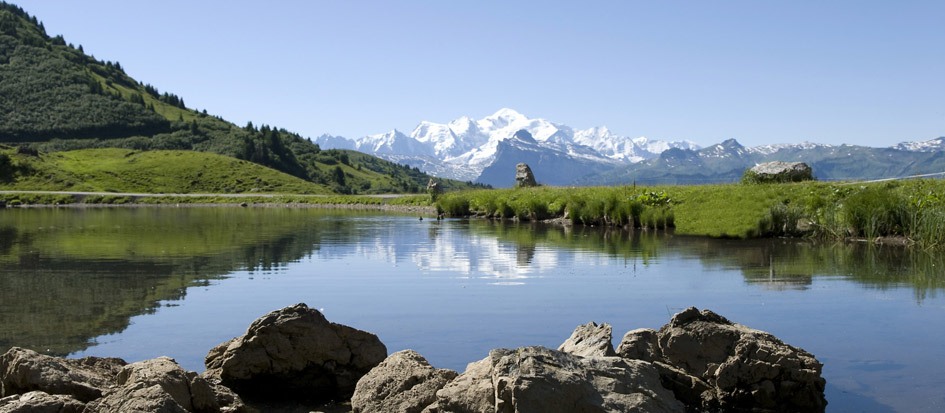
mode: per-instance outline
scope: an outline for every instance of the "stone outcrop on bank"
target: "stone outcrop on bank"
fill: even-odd
[[[245,397],[257,399],[287,399],[322,402],[346,400],[351,396],[359,379],[387,357],[387,349],[375,335],[343,325],[330,322],[317,310],[301,303],[269,313],[253,322],[244,335],[221,344],[210,351],[205,360],[207,368],[205,375],[216,379]]]
[[[302,403],[349,402],[354,412],[617,412],[751,411],[764,412],[823,411],[826,405],[822,365],[812,354],[785,343],[770,334],[734,323],[710,311],[690,308],[673,316],[670,322],[658,330],[638,329],[626,333],[615,351],[612,344],[612,326],[592,322],[577,327],[557,350],[538,346],[491,350],[486,358],[469,364],[463,373],[432,367],[420,354],[408,349],[389,355],[376,335],[327,321],[318,311],[301,303],[272,312],[253,322],[245,334],[213,348],[206,358],[207,372],[200,375],[184,370],[172,359],[164,357],[129,364],[120,359],[89,357],[74,360],[42,355],[30,350],[13,348],[0,357],[0,412],[253,412],[242,400],[297,401]]]
[[[80,359],[67,359],[43,355],[31,350],[13,347],[0,357],[0,412],[54,412],[58,413],[75,412],[93,413],[102,412],[189,412],[201,413],[222,412],[252,412],[235,393],[182,368],[172,359],[165,357],[129,364],[118,358],[87,357]]]
[[[640,329],[627,332],[616,351],[612,348],[611,325],[592,322],[578,327],[557,350],[540,347],[492,350],[485,359],[469,364],[466,370],[434,392],[431,387],[440,382],[428,382],[379,366],[365,376],[372,383],[386,383],[382,386],[360,384],[351,405],[357,413],[391,411],[417,383],[424,383],[423,395],[413,401],[431,401],[423,407],[418,402],[408,408],[392,410],[430,413],[441,412],[612,412],[755,411],[763,412],[824,411],[826,404],[824,394],[825,382],[821,375],[822,364],[804,350],[787,345],[770,334],[733,323],[710,311],[690,308],[673,317],[670,323],[658,330]],[[423,360],[424,370],[434,370]]]

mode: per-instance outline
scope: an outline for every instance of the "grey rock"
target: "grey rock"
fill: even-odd
[[[67,395],[53,395],[40,391],[33,391],[22,394],[18,394],[0,398],[0,413],[80,413],[86,408],[85,404]]]
[[[533,187],[538,185],[533,174],[530,168],[527,164],[523,163],[518,163],[516,166],[516,187]]]
[[[459,374],[455,371],[444,369],[435,369],[420,355],[412,350],[404,350],[391,355],[359,380],[351,400],[351,404],[354,412],[395,412],[418,413],[436,401],[436,392]]]
[[[621,341],[616,352],[618,356],[629,359],[648,361],[654,361],[661,360],[661,352],[659,346],[659,339],[656,330],[650,329],[638,329],[632,330],[625,334]]]
[[[430,179],[426,187],[427,190],[430,195],[435,197],[441,193],[441,189],[439,183],[433,180],[435,179],[431,178]]]
[[[245,406],[240,398],[222,386],[213,385],[204,378],[193,372],[184,370],[172,359],[166,356],[126,365],[118,374],[119,389],[108,392],[105,396],[88,404],[88,412],[134,411],[187,412],[209,413],[214,412],[247,412],[252,410]]]
[[[321,313],[303,304],[298,304],[272,312],[253,322],[244,335],[221,344],[210,351],[205,360],[207,368],[206,376],[214,378],[244,397],[263,399],[292,399],[304,401],[323,401],[347,399],[352,394],[359,379],[387,357],[387,349],[374,334],[327,321]]]
[[[576,328],[570,337],[558,347],[558,350],[583,357],[590,357],[594,356],[603,357],[616,355],[612,343],[612,327],[606,323],[599,325],[592,321],[587,324],[582,325]]]
[[[754,174],[759,182],[797,182],[813,179],[812,170],[810,166],[802,162],[790,162],[774,161],[756,165],[748,171]]]
[[[823,411],[827,403],[824,397],[825,380],[821,377],[822,365],[813,355],[801,349],[785,344],[771,334],[734,323],[708,310],[700,311],[692,307],[673,316],[670,323],[659,329],[659,342],[664,362],[714,387],[721,410]]]
[[[90,357],[76,360],[47,356],[28,349],[13,347],[0,357],[0,396],[5,397],[35,391],[40,391],[51,394],[69,395],[82,402],[88,402],[98,398],[107,390],[115,386],[116,371],[126,364],[122,359]]]
[[[593,412],[618,411],[671,412],[683,411],[685,406],[660,384],[660,375],[652,363],[615,357],[583,357],[542,347],[525,347],[516,349],[495,349],[487,358],[469,365],[466,371],[437,392],[437,402],[423,411],[430,412]]]

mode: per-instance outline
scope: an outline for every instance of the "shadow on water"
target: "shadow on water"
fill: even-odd
[[[883,404],[873,398],[864,395],[851,392],[832,386],[828,381],[825,391],[825,396],[828,402],[828,411],[831,410],[831,406],[843,406],[843,411],[858,412],[865,412],[884,413],[897,411],[893,407]]]
[[[270,270],[298,260],[320,247],[322,234],[351,232],[350,222],[342,219],[325,220],[313,210],[209,208],[155,208],[151,209],[68,209],[8,210],[0,217],[0,353],[12,346],[20,346],[55,355],[64,355],[88,348],[91,338],[123,331],[133,316],[154,312],[164,301],[182,300],[188,287],[203,286],[236,270]]]

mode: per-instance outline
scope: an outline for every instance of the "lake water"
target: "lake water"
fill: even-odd
[[[51,354],[117,356],[132,362],[167,354],[189,370],[204,371],[203,358],[213,346],[243,333],[252,321],[270,311],[299,302],[321,309],[328,319],[377,334],[391,352],[412,347],[437,367],[463,371],[467,363],[484,358],[492,348],[537,345],[557,347],[577,325],[591,321],[611,323],[617,343],[626,331],[640,327],[659,328],[675,313],[689,306],[710,309],[736,322],[772,333],[788,343],[809,350],[823,363],[830,411],[943,411],[945,404],[945,259],[942,254],[898,248],[821,244],[792,240],[717,240],[660,233],[463,220],[418,220],[416,216],[285,208],[193,208],[154,207],[107,209],[0,209],[0,352],[17,345]]]

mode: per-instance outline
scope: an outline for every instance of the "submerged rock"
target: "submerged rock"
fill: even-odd
[[[298,304],[272,312],[253,322],[244,335],[221,344],[210,351],[205,360],[207,368],[206,376],[215,378],[244,397],[260,399],[284,399],[306,401],[345,400],[351,396],[359,379],[387,357],[387,349],[374,334],[327,321],[320,312],[303,304]]]
[[[351,400],[352,407],[355,413],[388,412],[418,413],[436,400],[436,392],[459,374],[455,371],[444,369],[435,369],[420,355],[412,350],[403,350],[390,356],[359,380]]]

